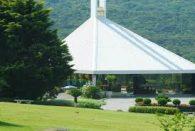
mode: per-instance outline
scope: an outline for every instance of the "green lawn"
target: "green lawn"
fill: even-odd
[[[120,112],[107,111],[75,108],[66,107],[44,106],[28,105],[8,103],[0,103],[0,131],[27,131],[31,130],[40,131],[47,131],[47,129],[66,128],[71,130],[94,131],[156,131],[160,130],[158,126],[158,123],[156,115],[146,114],[139,114]]]

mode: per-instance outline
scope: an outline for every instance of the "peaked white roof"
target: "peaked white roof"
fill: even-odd
[[[111,21],[104,17],[91,17],[83,24],[72,33],[68,37],[64,39],[65,43],[68,45],[70,53],[73,57],[72,65],[73,63],[76,73],[93,74],[158,74],[181,73],[195,73],[195,64],[171,52],[148,40],[125,28]]]

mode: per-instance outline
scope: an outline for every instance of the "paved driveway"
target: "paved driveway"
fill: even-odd
[[[106,104],[107,105],[102,106],[102,109],[107,110],[113,110],[118,111],[116,110],[128,111],[128,110],[130,106],[134,106],[135,104],[135,98],[110,98],[105,100]],[[180,99],[182,104],[188,104],[189,102],[189,100],[194,99],[195,99],[195,97],[174,97],[170,99],[176,99],[174,98]],[[155,99],[156,98],[151,98],[153,102],[156,102]]]
[[[111,99],[107,99],[105,100],[106,104],[107,105],[102,106],[102,109],[107,110],[117,110],[128,111],[128,109],[130,106],[134,106],[135,105],[135,101],[134,103],[135,99],[133,98],[109,98]]]

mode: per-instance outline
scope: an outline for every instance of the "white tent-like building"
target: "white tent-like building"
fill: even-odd
[[[64,39],[64,43],[68,45],[70,53],[73,57],[72,65],[74,64],[75,73],[88,74],[92,74],[95,81],[95,75],[98,74],[159,74],[190,73],[195,73],[195,65],[191,62],[152,42],[125,28],[121,26],[106,18],[106,0],[91,0],[91,17],[83,24],[67,37]]]

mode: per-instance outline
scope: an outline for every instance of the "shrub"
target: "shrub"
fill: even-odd
[[[169,114],[169,115],[178,113],[179,111],[179,109],[170,107],[162,107],[154,106],[156,107],[150,106],[133,106],[135,107],[130,107],[129,110],[129,112],[144,113],[151,113],[155,114],[156,113],[165,114]]]
[[[84,108],[100,109],[102,105],[106,104],[102,101],[95,100],[89,99],[82,99],[78,100],[78,102],[77,107]],[[31,104],[44,105],[59,106],[65,106],[74,107],[75,105],[74,106],[74,101],[72,100],[49,100],[47,101],[35,101]]]
[[[68,95],[69,94],[74,97],[74,102],[77,103],[77,98],[82,95],[82,91],[79,89],[72,89],[68,91]]]
[[[191,106],[187,104],[179,104],[181,105],[177,107],[181,110],[179,111],[186,112],[195,112],[195,106]]]
[[[159,106],[163,106],[167,105],[168,102],[167,99],[163,98],[159,98],[157,101]]]
[[[115,81],[116,81],[117,77],[114,75],[107,75],[105,79],[109,82],[111,83]]]
[[[143,104],[147,106],[151,105],[151,99],[147,98],[143,100]]]
[[[187,115],[181,113],[177,113],[179,114],[176,114],[172,117],[161,115],[163,116],[159,115],[158,119],[160,124],[161,129],[165,131],[182,131],[191,126],[193,121],[193,118],[187,116]],[[192,130],[194,130],[193,128]]]
[[[104,103],[101,101],[94,100],[90,99],[82,99],[78,101],[78,107],[85,108],[98,109],[102,108],[101,107]]]
[[[155,98],[158,102],[158,99],[162,99],[162,98],[167,100],[167,103],[172,101],[171,100],[168,96],[167,96],[164,94],[160,94]]]
[[[47,105],[58,106],[72,106],[70,107],[74,106],[74,102],[71,100],[49,100],[47,101],[35,101],[31,104],[43,105]]]
[[[195,100],[190,100],[189,103],[191,105],[195,105]]]
[[[0,98],[0,102],[14,102],[14,99],[10,98]]]
[[[82,89],[83,96],[87,98],[96,99],[102,98],[101,97],[101,89],[95,86],[84,86]]]
[[[143,98],[139,97],[135,99],[136,104],[137,103],[139,103],[143,102]]]
[[[116,92],[121,92],[121,85],[119,84],[114,84],[112,85],[111,86],[111,91]]]
[[[173,102],[173,103],[175,106],[179,106],[181,103],[182,102],[178,99],[174,99]]]

